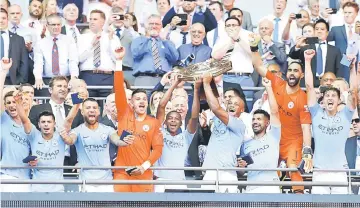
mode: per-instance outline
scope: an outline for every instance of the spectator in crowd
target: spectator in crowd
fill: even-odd
[[[251,53],[248,42],[250,32],[245,30],[240,27],[242,21],[235,17],[230,17],[225,21],[225,25],[227,36],[221,37],[219,38],[213,48],[212,57],[219,60],[224,57],[229,50],[233,49],[230,56],[230,60],[232,61],[232,70],[224,74],[223,79],[227,82],[235,83],[247,87],[254,87],[254,83],[251,77],[254,69],[251,60]],[[247,98],[252,98],[254,93],[250,91],[246,91],[245,94]],[[246,103],[250,110],[252,107],[252,100]]]
[[[90,21],[89,23],[91,32],[81,35],[80,39],[78,43],[79,50],[80,72],[80,78],[84,80],[88,86],[113,86],[113,75],[115,67],[115,57],[113,52],[115,48],[121,46],[120,41],[113,32],[109,33],[102,31],[106,19],[105,15],[102,11],[98,10],[92,10],[90,16]],[[109,90],[101,89],[90,89],[89,92],[90,97],[105,97],[109,94]]]
[[[332,72],[325,72],[323,76],[321,77],[320,82],[320,86],[326,86],[330,87],[335,80],[336,79],[336,75]]]
[[[5,58],[12,58],[12,64],[10,69],[5,80],[5,84],[9,84],[16,85],[27,82],[29,73],[28,60],[28,52],[25,46],[24,38],[20,36],[9,31],[8,24],[8,13],[5,9],[1,8],[0,11],[0,59]]]
[[[260,21],[259,26],[259,33],[261,37],[261,41],[258,46],[259,48],[259,52],[262,57],[263,63],[267,66],[271,64],[276,64],[280,66],[281,67],[281,71],[285,74],[287,65],[287,56],[285,50],[285,45],[282,43],[276,42],[271,40],[271,35],[273,32],[273,22],[267,19],[264,19]],[[261,80],[259,75],[255,71],[253,75],[254,85],[257,86],[261,86]]]
[[[177,5],[173,7],[167,12],[162,21],[163,26],[165,26],[169,24],[173,19],[173,17],[177,15],[175,14],[180,14],[184,13],[188,15],[188,20],[190,25],[191,25],[195,23],[202,23],[205,27],[205,31],[207,32],[212,30],[216,28],[217,26],[217,22],[214,16],[211,12],[206,6],[205,4],[205,0],[201,0],[191,1],[187,0],[185,1],[178,1]]]
[[[315,24],[318,20],[323,19],[327,21],[327,17],[321,15],[320,12],[319,0],[309,0],[308,7],[308,9],[310,13],[310,22],[314,24]],[[325,9],[324,12],[326,11]],[[327,14],[326,16],[328,16]]]
[[[211,49],[210,47],[203,44],[202,44],[206,34],[204,25],[200,23],[196,23],[191,26],[190,30],[191,36],[191,44],[186,44],[182,45],[178,48],[179,56],[179,61],[181,65],[186,67],[187,66],[191,64],[194,64],[206,61],[206,60],[210,59],[211,55]]]
[[[166,14],[170,9],[171,8],[170,5],[170,0],[156,0],[157,6],[157,10],[160,16],[161,16],[161,20],[163,20],[163,19]],[[144,8],[143,6],[142,8]]]
[[[7,12],[8,10],[8,9],[11,5],[10,1],[8,0],[0,0],[0,8],[2,8],[6,10]]]
[[[57,0],[43,0],[42,2],[44,10],[44,11],[42,15],[42,19],[45,21],[46,20],[48,16],[55,14],[59,13],[58,12],[57,7],[58,9]]]
[[[242,168],[246,167],[253,168],[267,168],[274,169],[278,167],[279,150],[279,146],[281,134],[281,124],[279,115],[279,111],[275,96],[271,86],[271,82],[264,77],[263,84],[266,89],[270,107],[270,113],[260,109],[254,112],[252,120],[252,129],[254,133],[254,137],[242,144],[240,152],[241,154],[237,160],[238,162],[238,166]],[[276,171],[248,171],[247,176],[247,181],[254,181],[258,182],[267,181],[280,181]],[[247,186],[246,193],[281,193],[278,186]],[[249,164],[241,158],[245,156],[250,156],[254,162],[253,164]]]
[[[186,24],[181,26],[179,25],[182,21],[180,17],[176,16],[174,16],[170,24],[166,26],[163,30],[166,32],[167,32],[167,39],[174,43],[176,48],[178,48],[182,45],[191,43],[191,35],[189,31],[191,24],[190,20],[190,16],[188,14],[187,19],[188,17]]]
[[[134,59],[133,74],[135,77],[134,86],[153,86],[159,82],[162,76],[167,72],[172,70],[172,67],[178,59],[179,55],[173,43],[166,39],[165,34],[161,31],[162,25],[160,16],[156,15],[152,15],[148,18],[147,27],[147,36],[142,36],[134,39],[131,45],[131,50]]]
[[[244,29],[249,31],[253,31],[253,26],[250,14],[249,12],[242,10],[240,10],[242,14],[242,18],[243,20],[241,26]],[[224,10],[223,20],[226,20],[229,16],[230,18],[230,12],[235,6],[234,7],[235,0],[224,0],[223,2],[224,8],[225,12]]]
[[[312,61],[312,64],[314,80],[314,87],[319,87],[321,78],[326,72],[331,72],[337,75],[337,76],[341,76],[340,63],[342,57],[340,50],[336,47],[328,44],[327,40],[329,28],[328,24],[325,20],[321,19],[314,24],[315,30],[315,36],[319,38],[319,43],[306,45],[305,42],[306,38],[302,38],[298,41],[303,45],[300,49],[296,46],[291,49],[289,56],[293,59],[300,59],[304,64],[304,51],[308,49],[313,49],[317,51],[316,60],[315,57]]]
[[[23,24],[26,28],[27,27],[31,28],[35,30],[37,35],[37,40],[39,40],[41,39],[41,35],[43,31],[45,26],[40,22],[40,18],[42,17],[43,11],[43,7],[41,1],[37,0],[32,0],[29,6],[29,15],[30,15],[29,19],[25,20]]]
[[[123,85],[124,76],[122,70],[121,72],[122,65],[121,61],[125,55],[125,48],[118,48],[116,52],[117,63],[116,67],[114,84],[115,86],[115,100],[118,117],[118,130],[117,139],[119,142],[118,136],[122,134],[125,131],[131,133],[123,139],[127,143],[125,139],[128,139],[132,142],[126,146],[122,146],[118,148],[118,156],[115,162],[115,166],[132,166],[136,168],[128,174],[123,170],[115,170],[114,175],[114,180],[152,180],[154,174],[148,168],[156,162],[160,157],[162,153],[163,143],[163,137],[160,130],[161,125],[159,121],[147,115],[147,111],[148,101],[146,92],[143,90],[135,90],[132,95],[131,102],[128,104],[126,100],[125,91]],[[115,191],[120,192],[153,192],[153,185],[115,185]],[[153,22],[149,19],[149,23],[157,23],[158,26],[161,26],[160,17],[156,17],[157,21]]]
[[[67,95],[64,103],[70,106],[73,106],[72,98],[72,94],[75,93],[79,93],[84,92],[88,93],[87,86],[84,80],[80,79],[74,79],[68,84],[70,88],[69,91],[69,93]],[[82,107],[81,104],[80,107]]]
[[[340,100],[343,102],[339,103],[339,106],[341,106],[341,108],[345,105],[347,104],[349,91],[350,87],[348,82],[343,78],[336,78],[332,84],[332,87],[337,88],[340,92]]]
[[[296,18],[296,14],[292,13],[290,15],[287,23],[284,29],[282,36],[284,43],[290,47],[292,47],[295,45],[297,38],[303,35],[303,29],[304,25],[310,23],[310,19],[309,14],[307,11],[302,9],[297,13],[301,15],[301,18]],[[293,21],[296,20],[296,22]]]
[[[64,16],[66,22],[61,28],[61,34],[66,35],[71,38],[72,38],[76,45],[77,43],[78,45],[78,40],[80,37],[80,32],[77,26],[76,25],[76,21],[78,17],[79,11],[78,7],[73,3],[69,4],[68,4],[63,8]]]
[[[287,24],[288,20],[285,16],[284,12],[286,8],[287,4],[287,0],[273,0],[273,10],[274,8],[273,14],[271,14],[265,17],[267,19],[268,19],[274,23],[274,30],[272,36],[272,40],[276,42],[282,42],[282,35]]]
[[[208,168],[231,167],[236,166],[236,157],[235,155],[237,150],[240,146],[244,138],[245,126],[243,122],[239,118],[240,114],[244,111],[245,101],[240,97],[238,95],[230,99],[225,110],[221,107],[211,88],[210,84],[213,78],[210,73],[206,73],[203,78],[203,84],[207,102],[208,102],[210,108],[215,115],[213,122],[214,127],[213,128],[208,146],[206,155],[203,167]],[[237,180],[237,176],[235,171],[219,171],[217,176],[217,171],[207,171],[203,179],[204,180],[215,180],[218,176],[219,180],[226,181]],[[228,192],[229,193],[237,193],[237,186],[220,186],[218,190],[222,193]],[[226,24],[228,24],[227,20]]]
[[[153,91],[150,97],[149,107],[150,109],[150,115],[153,115],[151,116],[156,117],[158,106],[160,102],[160,101],[164,95],[164,92],[162,91]]]
[[[252,47],[253,55],[253,61],[255,68],[260,75],[270,80],[272,84],[272,88],[275,94],[276,100],[279,106],[280,112],[280,118],[282,126],[281,130],[280,151],[279,161],[285,161],[288,168],[297,168],[301,160],[301,153],[303,153],[303,158],[306,162],[306,165],[310,165],[311,161],[311,142],[311,116],[307,109],[306,94],[300,87],[300,79],[302,79],[304,75],[301,63],[294,61],[289,63],[285,81],[271,72],[265,67],[263,65],[260,55],[257,51],[257,47]],[[302,181],[302,175],[298,172],[291,172],[290,177],[292,181]],[[302,186],[293,186],[293,193],[303,193],[304,187]],[[251,45],[255,45],[256,42]]]
[[[96,100],[92,98],[84,100],[81,113],[82,113],[85,122],[70,132],[63,131],[61,135],[65,143],[69,145],[75,145],[78,155],[78,164],[81,166],[111,166],[109,148],[110,140],[113,142],[121,142],[118,137],[112,138],[111,137],[114,133],[114,129],[99,123],[100,109]],[[95,169],[87,170],[82,169],[80,172],[80,179],[85,180],[113,180],[112,171],[109,169]],[[113,192],[114,189],[113,185],[88,185],[81,191],[90,192]]]
[[[111,11],[112,11],[112,14],[110,18],[110,22],[112,22],[112,26],[111,29],[115,31],[114,32],[116,36],[120,41],[121,45],[125,48],[127,52],[123,61],[123,70],[125,78],[132,86],[134,83],[134,76],[132,75],[133,71],[132,69],[133,65],[133,57],[131,51],[131,44],[133,40],[139,36],[139,34],[131,27],[130,22],[129,15],[125,15],[124,10],[119,7],[113,7]]]
[[[71,130],[65,128],[70,127],[76,115],[80,104],[76,104],[71,110],[61,128],[55,131],[55,117],[53,113],[46,111],[40,113],[38,127],[39,125],[40,131],[33,125],[25,112],[24,107],[23,109],[22,93],[16,92],[15,98],[17,110],[24,128],[25,133],[27,134],[27,138],[30,144],[32,155],[37,158],[29,165],[34,166],[62,166],[63,164],[65,153],[65,144],[60,135],[63,131],[67,131]],[[38,169],[34,168],[32,176],[32,180],[63,180],[63,170],[59,169]],[[31,184],[31,192],[63,192],[65,187],[61,184]],[[79,94],[79,98],[83,99],[86,98],[87,94]]]
[[[354,2],[354,0],[339,0],[339,8],[337,12],[336,13],[329,16],[329,24],[331,28],[336,26],[340,26],[344,25],[344,13],[343,6],[348,2]],[[356,19],[359,20],[358,16]]]
[[[37,126],[38,122],[39,116],[42,112],[47,111],[53,113],[55,117],[55,123],[58,128],[57,129],[61,128],[67,115],[68,115],[71,109],[69,105],[64,104],[65,99],[68,93],[68,81],[66,77],[62,76],[58,76],[52,78],[49,82],[50,102],[39,105],[33,106],[30,111],[29,117],[33,125]],[[64,165],[68,165],[72,166],[77,163],[77,155],[74,146],[67,147],[68,150],[65,152],[65,156]],[[73,123],[71,128],[75,128],[84,121],[79,114],[75,119]],[[68,171],[72,170],[65,170]]]
[[[146,22],[148,17],[153,14],[158,14],[156,0],[131,0],[130,2],[129,11],[133,13],[137,17],[138,23],[141,29],[141,33],[142,31],[145,35],[145,26],[147,22]]]
[[[88,0],[60,0],[62,1],[57,0],[59,12],[60,13],[64,14],[65,7],[69,4],[75,4],[75,5],[78,9],[78,16],[76,22],[79,23],[86,23],[87,21],[87,16],[86,18],[87,13],[86,6],[87,8]]]
[[[358,162],[360,155],[360,122],[359,115],[355,115],[357,113],[355,113],[352,120],[351,122],[352,126],[352,130],[353,134],[347,139],[345,147],[345,151],[347,162],[350,170],[351,169],[358,169],[359,167]],[[353,194],[360,194],[359,189],[359,187],[355,186],[352,187]],[[351,175],[355,175],[359,173],[353,172],[352,171]]]
[[[26,116],[29,116],[30,111],[32,107],[34,104],[34,88],[31,84],[27,83],[19,85],[19,90],[21,94],[22,92],[22,103]]]
[[[215,44],[218,38],[225,35],[226,36],[227,35],[225,29],[225,23],[223,19],[224,11],[223,4],[218,1],[211,1],[209,5],[209,8],[212,13],[216,19],[217,21],[217,27],[214,29],[208,32],[207,31],[206,38],[204,41],[204,45],[205,44],[212,48]]]
[[[0,103],[0,109],[4,109],[2,108],[5,107],[5,111],[1,113],[1,124],[2,130],[0,139],[1,145],[1,162],[0,160],[2,166],[27,166],[28,164],[22,162],[23,159],[30,155],[30,147],[28,141],[27,135],[26,135],[17,110],[16,107],[16,103],[13,95],[14,91],[10,91],[5,95],[3,100]],[[8,179],[19,180],[26,179],[30,179],[30,169],[5,169],[1,168],[0,173],[0,180]],[[10,69],[12,64],[12,60],[7,58],[1,58],[1,64],[2,70],[0,70],[0,95],[3,95],[4,84],[6,76]],[[0,192],[30,192],[30,186],[27,184],[2,184],[0,187]]]
[[[356,40],[358,36],[355,32],[355,20],[358,14],[359,8],[358,4],[352,2],[348,2],[343,5],[344,15],[344,24],[341,26],[337,26],[332,28],[327,38],[327,41],[335,41],[335,46],[340,50],[341,54],[352,55],[350,54],[356,55],[359,49],[357,45],[358,40]],[[348,66],[342,65],[340,71],[339,69],[339,74],[335,74],[339,77],[344,77],[348,82],[349,78],[349,73],[350,71]]]
[[[267,103],[268,97],[265,89],[259,91],[254,94],[254,101],[255,99],[254,105],[252,111],[253,112],[258,109],[263,109],[265,108],[262,108],[263,105],[267,106],[265,109],[268,109],[269,109],[268,102]],[[271,64],[267,67],[269,72],[273,73],[280,78],[282,78],[282,73],[280,69],[279,65],[275,64]],[[270,113],[270,111],[266,111],[269,113]],[[261,85],[262,87],[262,82]],[[267,96],[264,96],[265,95]]]
[[[200,103],[199,96],[199,92],[201,84],[201,80],[195,83],[194,92],[194,96],[191,114],[191,118],[189,120],[186,128],[184,131],[180,130],[182,123],[181,115],[176,111],[171,111],[167,114],[165,114],[165,110],[166,106],[169,101],[174,90],[180,82],[179,80],[175,79],[170,88],[166,92],[160,102],[157,113],[156,118],[160,121],[165,120],[164,124],[161,128],[162,133],[164,136],[164,144],[163,148],[162,155],[156,163],[155,166],[164,167],[179,167],[184,166],[184,162],[187,156],[188,150],[197,129],[199,115]],[[185,176],[184,171],[180,170],[175,171],[165,170],[154,170],[154,175],[157,180],[185,180]],[[155,185],[155,192],[164,192],[168,188],[175,186],[163,185]]]
[[[128,24],[125,22],[126,24],[123,25],[125,26],[129,25],[128,28],[129,29],[131,30],[132,28],[135,32],[139,33],[138,24],[136,16],[132,13],[126,13],[125,15],[125,19],[130,22]]]
[[[111,6],[114,7],[119,7],[123,9],[124,11],[128,12],[129,10],[129,1],[127,0],[110,0],[112,1]]]
[[[37,89],[42,89],[44,84],[48,85],[52,77],[59,76],[71,76],[71,79],[77,78],[79,76],[78,59],[77,47],[73,39],[65,35],[61,34],[61,21],[60,17],[55,14],[47,17],[47,27],[50,33],[50,35],[45,38],[39,40],[35,48],[34,55],[34,67],[35,85]],[[43,96],[47,96],[49,92],[42,90],[37,92],[38,95]]]
[[[305,75],[308,105],[312,120],[314,140],[316,148],[314,154],[314,167],[321,169],[347,169],[348,165],[345,153],[345,146],[349,133],[352,118],[356,105],[356,97],[350,92],[347,105],[342,110],[338,111],[338,105],[340,102],[340,91],[335,88],[328,88],[324,93],[324,108],[320,107],[320,106],[315,98],[315,95],[311,65],[311,60],[315,55],[315,50],[308,49],[304,52],[305,60]],[[347,177],[346,172],[317,172],[315,168],[312,178],[313,182],[347,182]],[[348,194],[347,187],[325,187],[317,186],[312,188],[312,194]],[[351,66],[350,79],[351,86],[350,88],[351,92],[356,91],[357,85],[355,66],[355,62],[353,62]],[[312,170],[312,166],[305,166],[305,170],[308,172]]]

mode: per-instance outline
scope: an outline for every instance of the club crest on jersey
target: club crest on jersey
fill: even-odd
[[[288,108],[291,109],[294,107],[294,104],[291,100],[288,104]]]
[[[336,123],[341,123],[341,118],[339,116],[335,116],[337,117],[334,117],[333,122]]]
[[[148,132],[150,128],[149,125],[143,125],[143,131]]]
[[[57,145],[58,147],[58,142],[54,140],[53,142],[52,140],[52,146],[56,147]]]
[[[102,134],[101,137],[101,139],[105,141],[106,139],[107,141],[107,134]]]
[[[309,110],[308,105],[304,105],[305,112],[309,112]]]

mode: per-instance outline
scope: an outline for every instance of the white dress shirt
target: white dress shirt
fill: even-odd
[[[78,62],[79,64],[78,57],[78,53],[76,45],[72,38],[68,38],[70,37],[61,34],[56,37],[58,39],[56,42],[58,48],[59,60],[59,75],[67,76],[72,75],[70,76],[79,76]],[[38,41],[38,42],[34,48],[34,75],[36,79],[40,79],[44,77],[50,78],[54,76],[52,70],[52,51],[54,43],[52,36],[48,36]]]
[[[18,26],[17,24],[16,34],[23,37],[25,42],[25,43],[30,42],[32,42],[33,45],[36,44],[37,39],[36,30],[33,28],[26,27],[21,24],[19,24]],[[15,33],[14,27],[16,26],[10,22],[9,23],[8,27],[11,32]]]
[[[66,35],[75,41],[74,37],[73,36],[73,32],[72,28],[76,29],[75,30],[75,32],[77,39],[77,44],[79,41],[80,35],[81,35],[77,27],[75,26],[77,25],[71,26],[67,24],[64,25],[66,29]]]
[[[153,14],[158,14],[156,0],[136,0],[134,4],[134,13],[137,19],[138,23],[139,26],[143,27],[145,24],[148,17]]]
[[[300,9],[304,9],[308,10],[308,0],[297,0],[297,4],[299,8]],[[322,11],[327,8],[329,8],[329,0],[319,0],[319,3],[320,11]]]
[[[233,69],[229,72],[244,73],[253,73],[254,70],[252,62],[252,55],[250,50],[249,41],[249,36],[250,32],[241,28],[239,36],[241,41],[233,43],[232,39],[227,35],[219,38],[213,48],[212,54],[210,55],[216,59],[222,58],[226,53],[229,50],[233,48],[233,50],[230,59],[232,63]]]
[[[62,113],[63,120],[65,120],[66,116],[65,112],[64,103],[60,104],[56,104],[51,98],[49,101],[49,105],[50,104],[53,114],[56,115],[57,110],[56,106],[60,105],[61,106],[60,109],[61,115]]]
[[[40,21],[41,20],[36,19],[32,19],[30,16],[30,18],[26,20],[21,23],[24,27],[31,28],[33,28],[36,33],[37,37],[37,40],[40,40],[41,38],[41,36],[44,26]],[[34,22],[33,27],[30,27],[30,26],[33,21],[33,24]]]
[[[105,71],[114,71],[116,59],[114,53],[115,49],[121,46],[119,38],[114,34],[112,40],[109,39],[109,34],[102,31],[100,41],[101,55],[100,53],[101,59],[100,65],[97,69]],[[96,69],[93,62],[93,56],[94,48],[92,44],[95,34],[91,32],[84,34],[82,34],[78,40],[79,54],[80,67],[80,71],[94,70]]]
[[[274,40],[275,42],[279,42],[281,43],[283,42],[282,37],[283,32],[287,24],[288,20],[288,15],[283,14],[280,18],[279,16],[280,20],[278,22],[278,40]],[[265,17],[265,18],[273,22],[274,26],[274,30],[275,28],[275,22],[276,24],[275,19],[277,17],[272,14]],[[273,31],[272,38],[273,39],[274,32]]]
[[[219,20],[221,21],[218,21],[218,27],[217,25],[218,31],[218,36],[216,42],[220,37],[227,36],[227,34],[225,30],[225,22],[223,20]],[[213,48],[214,44],[215,44],[214,41],[214,36],[216,28],[208,32],[206,36],[209,46],[209,47]]]
[[[183,34],[181,34],[179,29],[175,29],[177,30],[170,31],[169,38],[170,41],[174,43],[175,47],[178,48],[182,45],[183,45]],[[187,44],[191,43],[191,39],[190,30],[186,36],[186,44]]]
[[[9,58],[9,51],[10,41],[10,37],[9,30],[7,29],[2,31],[5,33],[1,34],[1,35],[3,39],[4,43],[3,42],[4,48],[4,57]]]

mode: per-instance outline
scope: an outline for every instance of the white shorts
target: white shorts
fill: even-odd
[[[260,186],[256,187],[252,186],[253,187],[248,187],[246,188],[246,192],[244,193],[274,193],[278,194],[282,192],[281,191],[279,187],[275,186]]]
[[[0,186],[0,192],[31,192],[31,185],[29,184],[1,184]],[[15,177],[8,175],[4,174],[0,174],[0,184],[1,182],[1,180],[5,179],[20,180],[16,177]]]
[[[347,175],[345,172],[316,172],[316,170],[314,170],[312,180],[314,182],[348,182]],[[348,191],[348,187],[341,187],[321,186],[313,186],[311,192],[313,194],[349,194]]]
[[[83,192],[114,192],[114,186],[112,185],[85,185],[85,190],[82,191]],[[79,188],[79,189],[81,193],[82,187],[82,185],[80,185]]]
[[[238,181],[236,172],[234,171],[219,171],[219,181],[232,181],[236,182]],[[239,192],[238,187],[237,185],[232,185],[220,186],[219,184],[219,189],[218,193],[237,193]],[[217,177],[216,171],[206,171],[206,173],[203,179],[204,180],[212,180],[216,181]],[[214,191],[217,192],[216,187],[217,186],[209,185],[202,185],[202,189],[212,190],[216,190]]]
[[[160,193],[164,193],[166,189],[185,189],[188,187],[185,185],[154,185],[154,192]],[[159,178],[156,180],[171,180],[173,179],[169,179]],[[183,180],[185,180],[184,178]]]

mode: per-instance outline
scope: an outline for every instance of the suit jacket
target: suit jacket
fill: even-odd
[[[113,167],[114,163],[114,162],[117,156],[118,148],[117,146],[110,142],[109,151],[110,157],[110,161]],[[105,116],[101,118],[99,122],[107,126],[114,128],[116,130],[117,130],[117,126],[115,126],[113,122],[106,116],[108,115],[105,115]]]
[[[341,26],[338,26],[332,27],[327,38],[328,41],[335,41],[335,47],[336,47],[340,50],[341,54],[346,54],[346,52],[348,44],[347,36],[346,32],[345,25]],[[341,69],[339,75],[339,77],[343,77],[344,78],[349,82],[350,72],[349,67],[348,67],[341,65]]]
[[[212,30],[217,27],[217,22],[214,16],[208,8],[207,7],[204,13],[200,12],[195,12],[192,20],[192,24],[197,23],[202,23],[205,27],[205,31],[207,32]],[[165,15],[162,21],[164,27],[171,22],[172,18],[177,14],[173,6]]]
[[[29,55],[27,50],[25,46],[25,42],[23,37],[20,36],[9,31],[9,58],[12,58],[12,65],[9,71],[10,75],[11,84],[16,85],[18,85],[22,83],[26,83],[28,82],[29,70]]]
[[[45,104],[37,105],[33,106],[30,111],[29,117],[33,125],[35,125],[38,129],[38,117],[40,114],[41,113],[45,111],[52,112],[52,109],[50,104],[48,103],[43,103]],[[71,145],[70,148],[70,162],[69,160],[70,165],[75,165],[77,162],[77,156],[76,149],[74,145]],[[81,116],[80,111],[75,118],[73,122],[71,127],[72,129],[75,128],[84,122],[83,119],[82,114]],[[69,113],[71,109],[71,106],[67,105],[64,104],[65,115],[66,117]]]
[[[269,64],[278,64],[280,67],[282,73],[285,74],[287,69],[287,56],[285,50],[285,46],[283,43],[275,42],[274,41],[273,45],[268,48],[275,57],[274,59],[265,61]],[[258,74],[256,70],[253,71],[252,77],[254,82],[254,86],[256,87],[260,87],[262,86],[261,82],[261,78],[259,74]],[[258,45],[260,55],[262,56],[264,55],[263,46],[261,42],[261,40]]]
[[[357,140],[360,140],[360,136],[353,136],[355,137],[348,138],[346,142],[345,151],[346,156],[349,168],[351,169],[355,169],[357,153]],[[354,194],[358,194],[359,188],[359,187],[354,186],[353,185],[352,190]],[[352,172],[352,175],[355,175],[355,172]]]
[[[135,38],[128,29],[124,29],[124,30],[120,32],[120,40],[121,46],[123,46],[125,48],[126,52],[125,56],[123,59],[122,65],[127,66],[127,67],[132,68],[133,64],[133,59],[131,49],[131,44],[133,39]]]
[[[338,48],[331,45],[327,44],[327,52],[325,68],[325,72],[333,72],[337,77],[341,77],[341,70],[340,63],[342,56],[340,51]],[[315,45],[309,45],[303,47],[296,51],[295,46],[291,48],[289,55],[292,59],[300,59],[304,64],[305,62],[304,55],[304,51],[308,49],[312,49],[316,50],[316,49]],[[320,85],[320,81],[318,77],[316,77],[316,66],[317,60],[315,55],[312,60],[311,63],[314,81],[314,87],[319,87]],[[305,86],[304,82],[304,78],[301,82],[301,87]]]

